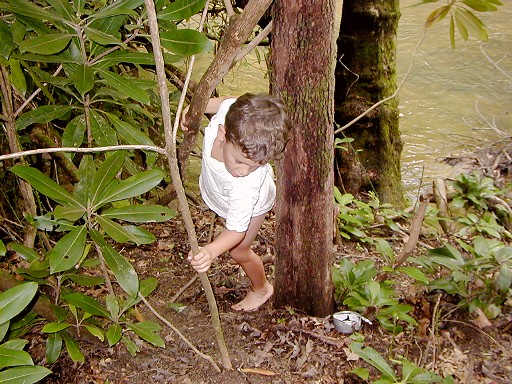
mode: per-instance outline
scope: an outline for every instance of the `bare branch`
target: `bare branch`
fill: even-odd
[[[233,64],[240,61],[243,58],[248,54],[256,47],[260,44],[262,40],[268,36],[272,30],[272,21],[270,21],[266,27],[248,44],[241,50],[233,60]]]
[[[414,63],[416,54],[419,48],[426,36],[426,29],[424,29],[421,37],[419,41],[412,54],[412,59],[407,71],[399,85],[394,93],[390,96],[374,104],[364,112],[343,126],[334,131],[335,135],[341,132],[349,127],[358,121],[370,112],[382,104],[396,97],[402,88],[410,74]]]
[[[0,155],[0,161],[11,159],[21,158],[27,156],[46,153],[64,152],[85,153],[105,152],[109,151],[124,150],[144,150],[156,152],[167,156],[167,152],[162,148],[154,146],[144,145],[119,145],[117,146],[107,146],[103,147],[83,148],[67,147],[53,148],[47,148],[23,151],[4,155]]]

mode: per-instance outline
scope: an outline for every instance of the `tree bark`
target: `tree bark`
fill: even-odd
[[[324,316],[333,312],[333,288],[331,278],[331,269],[333,254],[333,136],[334,48],[333,36],[335,0],[281,0],[274,3],[273,18],[274,26],[271,45],[271,64],[272,72],[271,85],[276,95],[282,97],[288,109],[292,124],[292,137],[285,150],[283,158],[276,163],[278,193],[276,203],[276,268],[274,305],[279,306],[290,306],[316,316]]]
[[[396,35],[399,17],[399,0],[345,0],[337,45],[338,49],[336,69],[335,106],[335,122],[340,126],[345,125],[377,102],[393,94],[396,89]],[[340,138],[348,137],[355,139],[350,145],[346,145],[345,150],[337,149],[335,155],[336,183],[344,192],[359,195],[368,191],[376,191],[381,201],[403,206],[404,200],[401,178],[400,159],[403,144],[400,138],[398,119],[398,100],[396,98],[380,106],[336,136]]]

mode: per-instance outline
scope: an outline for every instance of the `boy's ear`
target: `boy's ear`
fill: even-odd
[[[219,124],[218,129],[217,137],[220,142],[224,142],[225,140],[225,126],[223,124]]]

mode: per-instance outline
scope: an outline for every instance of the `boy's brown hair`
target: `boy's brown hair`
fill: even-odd
[[[260,164],[264,164],[274,159],[283,151],[290,134],[290,123],[287,116],[286,109],[281,99],[270,95],[246,93],[238,98],[230,107],[225,120],[226,140],[234,144],[245,154],[248,159]]]

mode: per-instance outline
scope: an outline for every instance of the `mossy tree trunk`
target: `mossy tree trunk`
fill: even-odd
[[[344,0],[343,5],[342,16],[337,44],[337,53],[335,97],[335,122],[341,127],[349,122],[377,102],[390,96],[396,91],[396,36],[399,17],[399,0]],[[382,202],[388,202],[401,206],[404,202],[401,179],[400,158],[403,145],[400,136],[398,120],[398,99],[394,98],[378,107],[343,131],[336,134],[337,138],[351,138],[355,140],[349,145],[345,145],[345,150],[337,149],[335,153],[335,183],[345,192],[359,195],[372,190],[376,191]]]
[[[274,93],[283,98],[289,110],[293,129],[292,137],[286,148],[283,159],[276,163],[278,192],[276,204],[276,269],[274,305],[279,307],[290,306],[321,317],[330,314],[333,308],[333,287],[331,279],[333,224],[333,121],[334,65],[335,56],[333,35],[335,0],[280,0],[274,2],[273,17],[274,26],[271,47],[272,86]]]

